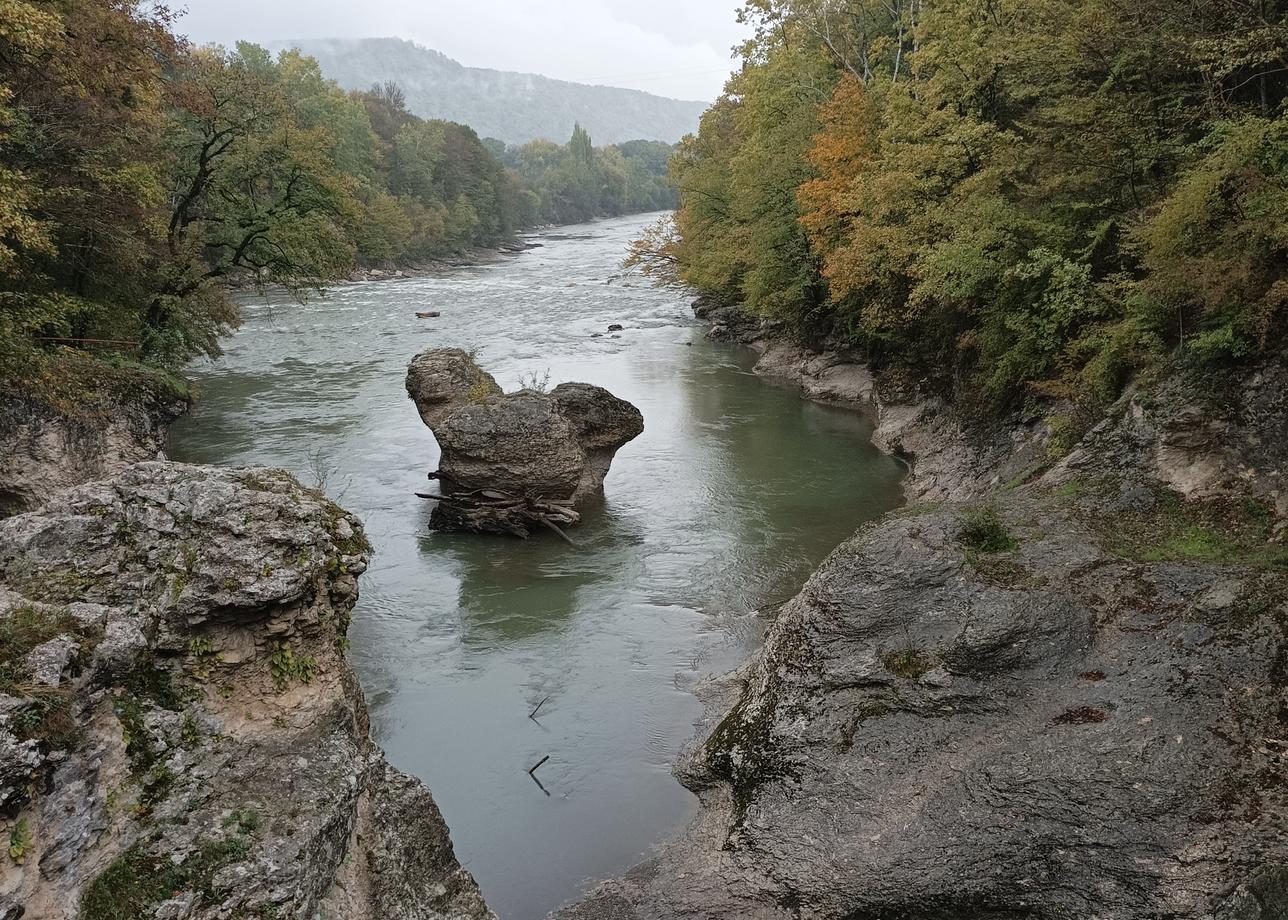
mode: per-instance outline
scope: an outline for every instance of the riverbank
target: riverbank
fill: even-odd
[[[372,705],[374,733],[396,766],[426,781],[451,828],[455,848],[497,913],[513,920],[535,920],[578,894],[585,880],[621,873],[690,820],[697,800],[672,777],[671,766],[703,708],[690,689],[742,660],[759,640],[760,622],[749,612],[785,600],[856,525],[897,505],[900,467],[868,444],[869,425],[859,413],[800,401],[794,392],[754,378],[749,358],[707,343],[692,325],[688,301],[641,279],[619,278],[621,254],[647,217],[558,229],[526,256],[442,277],[346,286],[304,309],[254,303],[222,360],[191,369],[203,399],[172,432],[171,456],[195,462],[284,467],[310,482],[319,449],[330,463],[328,491],[362,519],[376,549],[351,630],[353,662]],[[439,463],[437,446],[402,387],[408,359],[438,346],[472,350],[505,390],[518,389],[521,379],[589,380],[632,402],[644,413],[645,433],[617,453],[601,499],[586,508],[574,551],[552,534],[522,542],[430,534],[430,505],[413,498]],[[549,797],[525,771],[548,754],[537,774]],[[414,319],[426,306],[443,312],[439,320]],[[625,326],[618,339],[602,334],[611,323]],[[536,725],[527,716],[545,698]]]
[[[391,761],[432,781],[463,861],[513,917],[543,912],[589,875],[611,876],[692,814],[669,772],[672,753],[693,726],[692,688],[720,709],[676,772],[703,800],[695,822],[651,862],[600,888],[564,915],[575,917],[905,917],[1278,917],[1279,720],[1284,583],[1281,535],[1287,382],[1278,364],[1227,380],[1178,376],[1127,397],[1071,450],[1058,455],[1043,424],[1013,418],[986,435],[953,408],[867,370],[843,350],[803,351],[757,326],[758,370],[873,415],[881,442],[905,451],[911,504],[889,515],[897,472],[868,447],[858,413],[801,404],[792,393],[747,384],[747,361],[676,337],[676,311],[664,295],[615,283],[602,298],[613,237],[575,242],[451,294],[431,279],[390,286],[358,285],[306,314],[258,311],[222,366],[201,374],[207,415],[191,420],[183,452],[201,460],[308,468],[320,436],[343,465],[329,471],[331,487],[362,514],[380,547],[348,637]],[[31,515],[43,537],[4,546],[5,584],[35,546],[48,584],[23,581],[15,609],[79,598],[139,597],[149,652],[194,700],[143,697],[144,722],[164,770],[121,771],[131,757],[119,714],[101,709],[138,696],[110,666],[60,676],[86,714],[93,745],[75,763],[131,777],[88,787],[108,817],[62,886],[84,885],[136,842],[174,843],[134,808],[153,780],[178,775],[165,810],[200,801],[199,816],[245,791],[212,782],[205,766],[249,737],[283,770],[317,741],[294,730],[296,703],[338,715],[330,738],[345,751],[372,751],[365,704],[331,681],[356,683],[315,601],[333,576],[329,505],[283,478],[150,463],[194,473],[87,486],[77,505]],[[428,437],[401,390],[402,362],[432,334],[408,319],[412,305],[456,296],[451,344],[485,340],[509,381],[541,362],[613,385],[662,423],[615,461],[607,502],[587,523],[590,552],[570,571],[563,543],[435,543],[410,495],[433,464]],[[179,843],[215,847],[217,883],[249,871],[251,899],[277,863],[223,852],[276,853],[300,835],[290,813],[267,825],[257,816]],[[370,828],[338,846],[331,827],[299,863],[318,872],[287,895],[305,905],[318,893],[405,891],[396,868],[378,884],[333,871],[337,854],[393,853]],[[340,821],[382,820],[387,835],[429,810],[425,788],[405,777],[392,784],[410,797],[374,807],[385,774],[345,753],[335,767],[371,794],[333,811]],[[7,827],[31,874],[59,864],[57,805],[81,796],[52,757],[54,788]],[[818,570],[771,625],[764,648],[727,679],[701,682],[753,641],[743,615]],[[459,879],[441,822],[424,830],[434,866],[406,869],[420,884]],[[229,511],[227,533],[198,526],[199,493]],[[115,558],[70,558],[100,526]],[[631,317],[623,340],[589,338],[624,313]],[[211,636],[227,681],[201,677]],[[196,914],[211,898],[193,861]],[[543,756],[545,796],[523,771]],[[219,567],[246,551],[255,561],[225,575]],[[275,516],[289,504],[306,518],[287,527]],[[818,564],[865,517],[871,524]],[[310,800],[305,823],[332,813]]]
[[[0,522],[0,795],[10,847],[0,866],[0,917],[99,920],[309,917],[320,914],[371,920],[393,918],[491,918],[472,878],[456,863],[445,823],[427,789],[390,766],[371,739],[365,699],[347,659],[349,621],[371,550],[357,519],[279,470],[224,469],[145,461],[111,478],[57,493],[38,509]]]
[[[702,799],[701,813],[687,831],[647,862],[555,915],[561,918],[907,917],[963,920],[1067,916],[1271,919],[1288,911],[1283,827],[1288,800],[1281,786],[1284,678],[1279,662],[1288,654],[1288,557],[1284,537],[1288,369],[1274,362],[1220,379],[1178,371],[1148,389],[1132,390],[1071,449],[1062,450],[1045,425],[1014,418],[981,435],[951,407],[875,377],[844,351],[802,350],[746,316],[703,307],[715,336],[753,346],[761,355],[757,372],[794,381],[809,395],[873,411],[878,440],[903,453],[911,465],[908,507],[866,527],[837,550],[771,624],[762,650],[733,676],[735,701],[708,729],[677,773]]]
[[[490,247],[478,247],[446,258],[429,260],[412,265],[370,266],[356,268],[348,278],[348,282],[402,280],[440,274],[457,269],[489,264],[513,255],[518,255],[541,248],[543,244],[532,242],[522,237],[515,240]]]

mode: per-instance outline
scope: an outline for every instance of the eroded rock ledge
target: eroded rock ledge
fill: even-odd
[[[189,396],[178,384],[159,372],[125,372],[91,361],[89,370],[74,362],[58,370],[75,386],[86,390],[71,399],[42,398],[28,393],[0,392],[0,518],[34,508],[57,491],[117,473],[134,462],[162,459],[168,425],[189,409]]]
[[[279,470],[226,470],[152,461],[56,496],[41,509],[0,523],[0,803],[11,849],[0,865],[0,917],[175,920],[187,918],[490,918],[472,878],[456,862],[444,823],[427,789],[390,767],[370,738],[364,699],[345,657],[345,633],[369,550],[357,519]]]
[[[1016,482],[976,476],[987,450],[939,452],[932,488],[917,488],[922,458],[913,456],[912,505],[862,530],[834,553],[770,626],[764,649],[735,676],[736,690],[677,772],[703,799],[699,819],[656,857],[555,915],[564,920],[845,918],[849,920],[1277,920],[1288,915],[1288,789],[1282,781],[1288,760],[1288,554],[1282,524],[1288,422],[1288,367],[1273,363],[1222,380],[1177,374],[1150,392],[1129,394],[1057,464],[1050,458]],[[906,431],[925,439],[946,416],[913,414]]]
[[[462,349],[437,349],[417,355],[409,367],[405,386],[426,425],[432,430],[441,450],[440,467],[435,476],[442,484],[442,500],[437,503],[431,525],[442,529],[505,533],[521,536],[544,524],[574,524],[580,517],[575,506],[600,490],[617,450],[643,432],[643,417],[637,408],[600,387],[584,383],[563,383],[548,393],[525,389],[509,395]]]

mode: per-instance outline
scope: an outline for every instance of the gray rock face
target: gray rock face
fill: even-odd
[[[346,917],[490,918],[470,877],[455,861],[445,826],[426,789],[389,767],[369,737],[365,702],[345,656],[345,633],[368,552],[358,521],[279,470],[224,470],[150,461],[130,467],[116,477],[58,494],[39,510],[0,522],[0,619],[34,650],[21,658],[28,670],[62,662],[50,649],[76,645],[75,664],[58,668],[61,691],[53,719],[25,676],[15,685],[16,703],[0,707],[0,806],[25,835],[24,860],[0,860],[0,896],[33,918],[123,916],[200,918],[254,917],[313,918],[327,905],[343,901]],[[0,649],[6,660],[23,649]],[[402,830],[386,822],[408,818]]]
[[[1288,859],[1288,847],[1278,829],[1288,816],[1288,794],[1276,780],[1284,753],[1276,742],[1285,690],[1277,662],[1288,652],[1288,577],[1232,564],[1150,564],[1104,551],[1105,535],[1079,520],[1094,498],[1074,507],[1037,492],[1008,499],[1001,517],[1020,545],[1014,553],[976,556],[960,544],[961,508],[907,513],[874,526],[837,551],[774,623],[735,707],[711,733],[686,772],[722,833],[684,838],[629,878],[607,884],[564,917],[699,917],[1114,918],[1279,917],[1281,893],[1257,908],[1254,896],[1231,900],[1235,887],[1283,892],[1265,877]]]
[[[765,337],[765,326],[761,320],[749,313],[739,305],[726,303],[705,295],[699,297],[693,304],[693,311],[697,318],[710,325],[707,335],[712,341],[725,343],[749,345],[756,341]]]
[[[1085,470],[1102,467],[1106,456],[1117,458],[1118,466],[1138,465],[1173,491],[1188,498],[1205,499],[1246,495],[1271,504],[1281,521],[1288,521],[1288,376],[1288,365],[1270,361],[1234,378],[1221,373],[1199,378],[1178,375],[1164,382],[1154,393],[1130,393],[1114,413],[1093,429],[1077,448],[1061,461],[1054,475],[1067,479]]]
[[[409,396],[415,403],[423,421],[428,428],[435,429],[450,413],[473,403],[480,403],[489,397],[502,395],[502,389],[491,375],[482,370],[468,353],[460,349],[435,349],[416,356],[410,364],[405,384]]]
[[[139,385],[110,398],[102,408],[89,408],[70,414],[39,401],[0,392],[0,517],[35,508],[56,491],[114,474],[132,463],[162,458],[168,424],[188,410],[188,401],[162,387]]]
[[[496,492],[546,508],[557,507],[565,524],[577,521],[574,506],[601,488],[617,450],[643,432],[643,419],[638,409],[602,388],[584,383],[564,383],[548,393],[525,390],[504,396],[491,377],[477,367],[465,352],[445,348],[421,354],[412,361],[406,388],[441,446],[440,477],[446,497]],[[467,520],[440,507],[434,515],[435,526],[467,526],[474,529],[521,532],[526,525],[515,517],[514,502],[505,498],[505,517],[489,521],[486,512]],[[547,512],[524,507],[518,510],[536,519]]]
[[[455,489],[467,490],[492,489],[544,498],[571,499],[580,484],[587,459],[571,423],[564,417],[554,399],[540,394],[519,393],[508,397],[499,397],[457,409],[434,429],[442,451],[440,473]]]
[[[1150,396],[1128,398],[1061,463],[1030,484],[989,494],[996,518],[979,515],[981,457],[1007,455],[974,449],[931,469],[950,502],[916,504],[866,528],[833,554],[769,628],[764,648],[738,675],[740,689],[676,772],[703,798],[699,819],[654,858],[556,914],[565,920],[845,918],[849,920],[1267,920],[1288,916],[1288,789],[1282,784],[1288,728],[1288,553],[1273,541],[1274,525],[1247,501],[1277,502],[1288,412],[1270,385],[1282,371],[1276,365],[1218,390],[1177,377]],[[901,429],[912,443],[932,442],[944,414],[910,412]],[[1247,394],[1220,411],[1220,392]],[[913,496],[921,468],[914,456]]]

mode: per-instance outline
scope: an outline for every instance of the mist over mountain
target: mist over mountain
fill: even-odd
[[[269,43],[270,49],[296,48],[317,59],[325,76],[347,89],[366,90],[376,83],[395,81],[403,89],[409,110],[419,116],[460,122],[473,128],[482,137],[495,137],[513,145],[539,138],[565,142],[578,122],[587,129],[596,144],[613,144],[639,138],[673,143],[697,129],[699,117],[709,103],[677,100],[629,89],[573,83],[532,74],[467,67],[441,53],[404,40],[392,38],[292,40]]]

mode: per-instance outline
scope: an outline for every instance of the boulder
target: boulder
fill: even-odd
[[[406,387],[424,421],[433,431],[441,449],[440,469],[432,476],[442,482],[442,493],[431,523],[437,528],[525,534],[531,526],[575,523],[579,518],[574,506],[600,490],[617,450],[644,431],[640,410],[602,388],[584,383],[564,383],[548,393],[525,389],[508,395],[463,350],[441,349],[420,354],[411,362]]]
[[[142,918],[316,917],[494,920],[470,875],[457,863],[445,825],[426,788],[390,767],[371,738],[364,698],[347,660],[345,634],[369,550],[358,520],[281,471],[218,469],[150,461],[130,467],[114,478],[63,491],[37,510],[0,522],[0,666],[0,802],[22,857],[0,860],[0,916],[71,920],[126,916]]]

